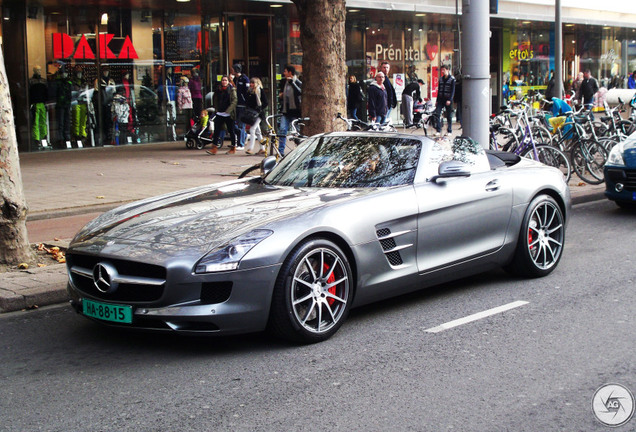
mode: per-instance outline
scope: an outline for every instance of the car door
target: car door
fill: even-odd
[[[419,273],[427,272],[492,253],[502,247],[510,220],[512,201],[512,185],[504,170],[490,170],[486,155],[482,153],[484,158],[476,164],[467,165],[467,169],[472,170],[470,177],[455,177],[443,179],[433,182],[428,179],[415,185],[418,208],[417,260]],[[430,155],[428,163],[437,168],[439,159]]]

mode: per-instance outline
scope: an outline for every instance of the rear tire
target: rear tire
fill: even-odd
[[[561,258],[564,245],[565,235],[564,217],[560,207],[553,198],[547,195],[538,195],[531,202],[526,211],[521,227],[515,252],[511,263],[504,268],[509,272],[526,277],[542,277],[547,275],[555,269]]]

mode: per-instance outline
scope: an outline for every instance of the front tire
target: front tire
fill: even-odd
[[[539,195],[532,200],[526,211],[521,227],[515,253],[511,262],[505,269],[510,272],[525,277],[542,277],[547,275],[555,269],[562,255],[565,237],[565,229],[563,211],[553,198],[547,195]]]
[[[314,343],[324,341],[336,333],[348,315],[353,295],[353,279],[351,269],[345,254],[335,243],[323,238],[307,239],[293,250],[283,264],[274,289],[269,322],[269,329],[274,335],[290,341],[304,343]]]

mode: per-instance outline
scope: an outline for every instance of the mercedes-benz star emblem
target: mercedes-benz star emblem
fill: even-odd
[[[100,262],[94,266],[92,274],[95,287],[102,293],[111,293],[115,291],[118,287],[117,276],[118,275],[117,271],[113,265],[105,262]]]

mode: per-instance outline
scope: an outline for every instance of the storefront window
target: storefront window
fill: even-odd
[[[535,25],[531,26],[529,22],[522,22],[518,26],[514,25],[511,29],[504,30],[503,52],[504,76],[504,87],[508,86],[511,98],[521,98],[530,91],[545,91],[550,77],[550,73],[554,66],[554,60],[550,43],[552,34],[548,28],[539,28]]]

